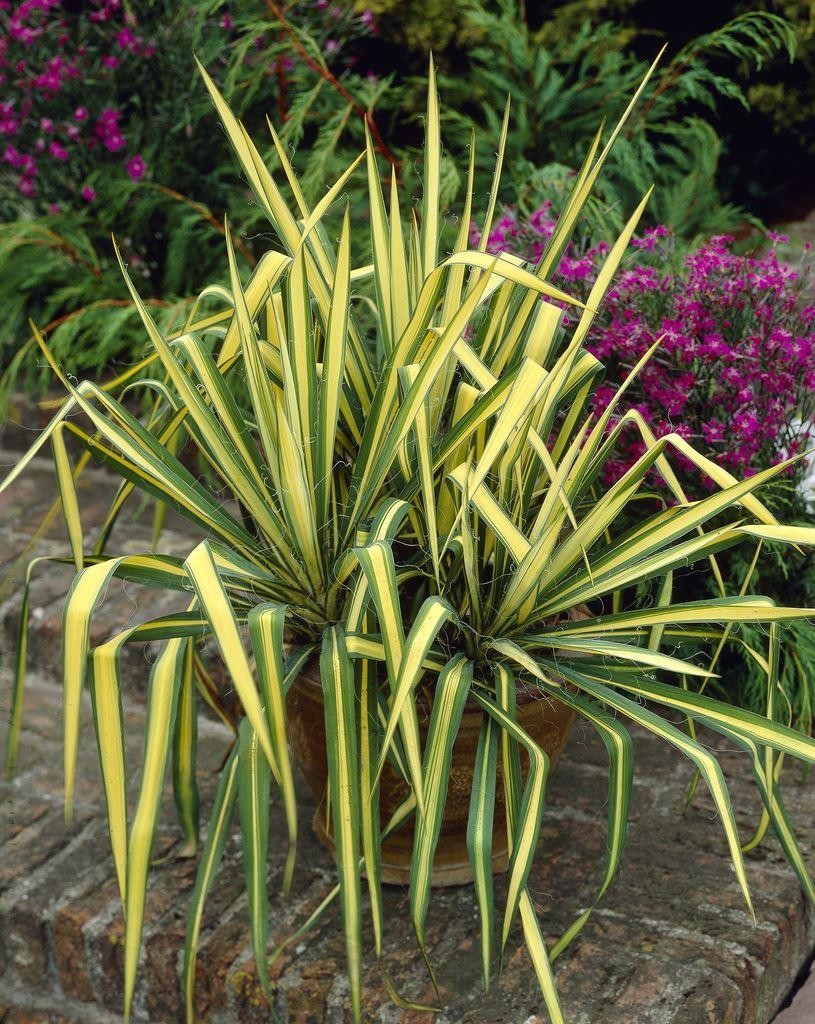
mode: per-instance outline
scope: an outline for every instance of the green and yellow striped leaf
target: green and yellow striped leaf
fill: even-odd
[[[238,790],[238,750],[235,746],[221,772],[193,889],[189,904],[187,929],[184,953],[183,982],[187,1024],[195,1024],[195,1001],[194,997],[195,965],[202,925],[204,907],[224,852],[234,814]]]
[[[270,983],[267,966],[266,949],[268,934],[269,904],[266,878],[269,830],[269,809],[271,777],[268,764],[260,748],[257,735],[248,720],[244,720],[240,728],[238,743],[238,805],[245,879],[249,902],[249,913],[253,948],[259,981],[266,995],[270,994]]]
[[[169,640],[155,662],[151,675],[146,720],[142,779],[128,842],[126,876],[124,978],[124,1017],[129,1020],[135,987],[141,941],[150,857],[153,846],[161,803],[178,696],[189,639]]]
[[[424,926],[429,901],[434,857],[442,823],[449,780],[453,747],[466,701],[472,684],[473,664],[459,653],[449,661],[439,676],[435,691],[423,764],[423,784],[426,797],[424,811],[417,818],[410,877],[410,896],[411,912],[418,943],[426,958]]]
[[[287,676],[290,682],[294,677],[293,667],[286,672],[283,659],[286,606],[264,603],[251,609],[248,616],[248,626],[272,745],[279,772],[279,782],[282,793],[287,825],[289,849],[283,876],[283,893],[287,894],[290,888],[297,848],[297,803],[287,735],[285,699]]]
[[[477,748],[474,769],[467,830],[467,849],[473,873],[474,885],[481,923],[481,960],[485,991],[489,990],[492,960],[494,927],[493,868],[492,856],[494,811],[496,795],[498,728],[491,717],[485,714]]]
[[[361,1021],[361,893],[359,856],[360,838],[360,806],[358,745],[356,729],[356,707],[353,665],[347,653],[342,628],[334,626],[324,632],[320,663],[323,691],[331,804],[336,861],[339,874],[349,983],[353,1018],[355,1023]]]

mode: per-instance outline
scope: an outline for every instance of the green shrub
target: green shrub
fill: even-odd
[[[784,463],[740,481],[674,433],[654,440],[621,478],[608,487],[603,474],[621,439],[613,419],[645,358],[595,417],[589,409],[604,367],[584,344],[649,198],[642,197],[602,262],[584,304],[549,281],[625,119],[602,147],[598,131],[535,270],[468,244],[473,215],[485,241],[490,235],[505,152],[500,147],[485,213],[475,194],[471,162],[453,250],[442,248],[441,135],[434,75],[430,71],[420,205],[391,177],[384,193],[372,140],[315,208],[305,201],[283,150],[284,174],[294,198],[287,202],[247,133],[207,78],[215,105],[275,239],[244,283],[227,233],[228,289],[216,289],[220,309],[172,340],[160,331],[123,264],[125,280],[153,351],[147,381],[154,403],[141,420],[95,383],[66,378],[39,332],[37,344],[68,392],[60,412],[0,486],[11,485],[46,443],[51,444],[76,576],[66,600],[63,644],[65,793],[68,818],[73,805],[83,686],[90,685],[115,868],[124,906],[124,1007],[129,1014],[135,992],[150,864],[169,763],[187,853],[197,849],[196,692],[220,710],[223,693],[200,678],[196,645],[214,637],[243,712],[222,769],[190,904],[183,968],[188,1021],[192,1022],[194,974],[202,917],[234,816],[238,818],[258,981],[274,1003],[269,969],[268,810],[273,782],[282,795],[289,851],[282,888],[291,884],[298,826],[285,693],[309,658],[319,657],[337,884],[310,924],[335,900],[341,904],[352,1019],[362,1021],[362,926],[370,912],[376,958],[382,954],[381,849],[384,835],[414,820],[409,896],[405,909],[432,977],[425,937],[432,871],[451,776],[450,755],[467,701],[481,712],[477,783],[471,787],[467,836],[479,915],[479,955],[487,987],[518,920],[550,1020],[564,1024],[551,961],[578,935],[617,872],[625,846],[633,772],[632,722],[691,760],[710,792],[739,888],[753,914],[738,826],[719,760],[694,734],[701,724],[740,749],[785,853],[810,898],[815,888],[781,798],[776,775],[784,755],[815,764],[815,741],[781,724],[776,673],[780,625],[813,616],[815,609],[778,605],[760,593],[683,602],[673,595],[673,571],[727,549],[763,542],[815,546],[815,529],[787,526],[776,519],[755,493],[786,469]],[[600,735],[609,758],[608,838],[597,896],[549,950],[527,885],[544,812],[549,756],[518,722],[517,694],[572,707]],[[765,625],[766,707],[760,716],[702,693],[722,646],[745,624]],[[184,560],[161,553],[160,537],[146,552],[115,551],[117,518],[134,491],[173,506],[205,535]],[[151,671],[138,799],[129,815],[119,656],[126,642],[164,641]],[[136,624],[90,649],[91,620],[113,576],[177,593],[181,611]],[[87,550],[69,440],[114,469],[122,484],[93,548]],[[649,473],[667,474],[677,452],[694,463],[713,483],[708,497],[653,510]],[[367,181],[370,235],[361,251],[352,244],[348,204],[338,229],[334,207],[356,171]],[[493,811],[503,794],[509,862],[504,906],[492,888]],[[387,762],[405,787],[405,799],[388,822],[379,820],[380,768]],[[26,657],[17,659],[8,762],[13,767],[20,735]],[[211,466],[210,484],[191,474],[177,455],[186,443]],[[423,742],[418,717],[420,683],[431,692],[430,727]],[[370,308],[376,331],[368,346],[356,317],[359,307]],[[374,284],[369,303],[356,289],[367,278]],[[632,598],[653,586],[653,603]]]
[[[93,164],[84,152],[74,179],[60,160],[47,165],[39,191],[20,204],[20,168],[0,173],[0,205],[8,218],[0,245],[0,367],[6,369],[0,392],[21,381],[30,389],[44,386],[48,375],[35,355],[24,317],[35,316],[71,374],[109,374],[143,352],[137,322],[128,306],[115,319],[106,314],[121,298],[110,242],[113,231],[163,327],[180,328],[202,284],[216,276],[226,207],[236,222],[238,260],[249,269],[262,247],[263,218],[257,205],[230,195],[227,150],[222,132],[206,126],[204,108],[193,86],[192,50],[221,81],[226,97],[253,130],[266,135],[260,149],[274,170],[280,162],[264,127],[267,113],[279,118],[281,144],[294,159],[304,196],[313,203],[363,146],[366,118],[378,153],[396,168],[406,189],[416,190],[421,137],[422,86],[412,72],[418,60],[414,46],[437,46],[440,74],[455,111],[447,116],[448,146],[441,164],[441,194],[444,207],[461,195],[471,128],[484,129],[487,141],[476,159],[479,176],[487,174],[488,154],[498,148],[504,99],[512,96],[514,129],[507,141],[509,170],[500,198],[513,203],[537,189],[554,159],[564,168],[574,168],[603,108],[615,115],[642,73],[627,22],[602,21],[594,28],[576,18],[574,4],[530,27],[517,0],[484,5],[470,1],[432,7],[379,4],[380,28],[358,6],[254,1],[231,9],[221,0],[202,4],[156,4],[138,11],[143,23],[131,27],[156,49],[149,59],[126,57],[111,74],[68,81],[55,99],[64,128],[76,106],[119,110],[127,147]],[[653,215],[687,236],[731,226],[742,214],[720,200],[716,183],[721,142],[712,121],[721,101],[744,102],[740,74],[793,43],[787,24],[773,14],[750,13],[682,48],[657,74],[651,94],[615,150],[602,188],[592,202],[604,231],[619,231],[624,212],[652,182],[657,185]],[[65,16],[72,40],[93,40],[92,52],[102,56],[105,38],[85,7]],[[349,184],[353,231],[366,231],[366,196],[354,182]],[[136,181],[125,172],[124,155],[141,158]],[[49,56],[47,33],[31,53],[44,63]],[[591,9],[626,17],[627,3],[606,8],[601,2]],[[82,198],[83,188],[94,190],[92,203]]]

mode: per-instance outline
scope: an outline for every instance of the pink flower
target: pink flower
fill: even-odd
[[[82,188],[81,192],[82,198],[86,200],[87,203],[93,202],[96,197],[96,191],[91,187],[86,185]]]
[[[50,118],[43,117],[40,122],[40,127],[43,132],[47,133],[51,133],[54,127],[53,122]]]
[[[62,162],[66,161],[68,157],[68,152],[58,141],[52,141],[49,146],[49,154],[55,159]]]
[[[110,152],[117,152],[125,146],[125,139],[118,125],[120,114],[117,110],[110,108],[105,108],[97,120],[94,131],[96,137],[105,147]]]
[[[49,213],[56,215],[60,213],[60,208],[59,204],[53,202],[48,205]]]
[[[324,51],[328,56],[338,51],[340,45],[338,41],[334,39],[326,39],[323,46]]]
[[[74,116],[75,121],[82,122],[88,119],[88,111],[86,107],[82,106],[75,109]]]
[[[233,20],[230,14],[227,11],[223,16],[220,22],[220,27],[228,32],[233,30]]]
[[[127,173],[133,181],[138,181],[145,175],[145,165],[141,154],[136,154],[127,161],[126,166]]]
[[[119,64],[118,58],[112,55],[107,55],[102,58],[101,63],[104,68],[111,69],[116,69]]]

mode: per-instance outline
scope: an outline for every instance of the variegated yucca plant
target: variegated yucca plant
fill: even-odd
[[[71,814],[83,686],[90,687],[114,858],[125,914],[125,1010],[134,995],[149,864],[168,762],[188,853],[197,849],[196,694],[235,728],[235,741],[220,776],[190,906],[184,973],[188,1018],[192,1020],[195,958],[204,908],[237,807],[259,981],[268,990],[268,807],[273,781],[282,796],[290,843],[283,888],[291,882],[298,826],[286,717],[286,691],[310,659],[320,660],[338,884],[315,918],[336,898],[342,908],[353,1019],[361,1019],[362,877],[367,879],[375,954],[382,943],[381,846],[383,835],[414,820],[410,910],[422,954],[431,877],[450,773],[449,753],[466,703],[483,711],[467,836],[478,903],[485,984],[518,916],[551,1021],[563,1021],[550,963],[588,920],[589,907],[551,950],[546,948],[527,884],[543,813],[549,760],[516,720],[516,686],[568,704],[597,730],[609,755],[608,846],[599,898],[610,884],[624,851],[633,751],[626,721],[654,733],[688,757],[712,793],[739,884],[750,904],[742,847],[720,766],[694,732],[702,724],[743,748],[776,835],[810,897],[815,891],[783,806],[775,769],[784,754],[815,763],[815,742],[783,725],[776,710],[775,662],[783,622],[813,614],[746,593],[687,603],[672,601],[673,569],[702,561],[735,543],[815,544],[815,530],[781,526],[755,494],[782,466],[739,482],[676,435],[656,439],[636,412],[623,408],[625,384],[598,421],[585,412],[603,367],[582,346],[644,208],[646,196],[612,247],[585,304],[549,283],[609,152],[639,93],[604,147],[596,136],[538,266],[484,251],[497,200],[508,112],[478,248],[467,248],[475,196],[473,154],[457,228],[444,227],[439,112],[431,66],[421,210],[403,210],[395,173],[383,189],[372,144],[312,210],[306,202],[284,146],[270,129],[282,180],[276,180],[202,68],[204,78],[247,180],[279,240],[243,284],[228,240],[229,288],[213,287],[202,298],[222,305],[216,313],[194,312],[181,332],[163,337],[122,266],[154,351],[141,365],[109,386],[63,380],[69,394],[64,406],[2,486],[11,485],[43,445],[50,442],[76,575],[64,611],[64,744],[66,807]],[[710,698],[704,691],[722,649],[746,622],[767,624],[768,650],[752,652],[767,669],[767,712],[764,718]],[[131,815],[127,803],[119,656],[124,644],[149,640],[163,642],[151,672],[139,793]],[[185,559],[159,554],[160,528],[144,554],[112,553],[116,519],[134,490],[156,499],[158,526],[164,507],[176,509],[207,536]],[[113,576],[185,594],[186,610],[134,625],[89,651],[90,620]],[[75,481],[91,456],[123,478],[95,546],[86,552]],[[367,169],[371,238],[367,259],[352,251],[347,211],[335,243],[327,225],[349,177]],[[497,914],[492,887],[493,810],[501,777],[510,854],[506,903]],[[602,470],[624,430],[639,430],[647,452],[616,484],[603,487]],[[198,650],[213,637],[242,708],[241,723],[234,722]],[[379,778],[386,760],[403,776],[409,795],[390,822],[379,822]],[[669,463],[678,451],[716,485],[704,501],[687,502]],[[23,691],[28,580],[24,595],[8,761],[16,763]],[[428,740],[420,740],[416,694],[421,681],[433,694]],[[140,420],[121,399],[132,388],[148,389],[152,404]],[[648,480],[658,472],[674,497],[661,505]],[[201,479],[180,460],[182,447],[209,467]],[[667,721],[662,709],[685,717],[684,731]],[[444,229],[453,248],[441,255]]]

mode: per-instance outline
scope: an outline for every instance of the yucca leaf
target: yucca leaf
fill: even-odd
[[[187,1024],[194,1024],[195,1016],[194,991],[195,965],[202,923],[204,906],[226,846],[238,792],[238,750],[235,746],[221,772],[188,910],[188,919],[184,955],[183,977]]]
[[[243,461],[221,425],[164,338],[137,292],[117,249],[117,255],[122,273],[151,340],[159,353],[163,365],[180,396],[189,415],[194,421],[202,436],[201,450],[210,454],[238,499],[246,505],[270,538],[284,551],[282,525],[267,489],[257,484],[257,467]],[[227,235],[227,249],[233,281],[233,293],[239,291],[234,264],[234,255]],[[242,323],[240,302],[236,293],[236,315]],[[268,419],[259,416],[260,428]],[[251,360],[244,354],[246,366],[251,366]],[[251,324],[242,333],[245,340],[246,332],[251,330]]]
[[[396,694],[405,648],[405,637],[393,556],[390,545],[384,541],[377,541],[354,550],[363,571],[376,607],[387,667],[392,689],[392,702],[396,701]],[[401,699],[398,722],[407,754],[410,782],[420,808],[423,807],[423,780],[418,721],[415,704]],[[389,736],[388,731],[383,742],[383,757],[387,750]],[[409,685],[404,683],[403,694],[409,692]],[[420,671],[421,663],[415,671]]]
[[[237,326],[237,334],[252,405],[267,463],[271,461],[276,441],[275,424],[275,403],[271,385],[264,366],[246,298],[241,285],[233,247],[227,232],[227,252],[234,309],[234,321]]]
[[[330,280],[334,273],[333,265],[334,261],[333,254],[326,250],[326,243],[327,237],[324,231],[321,232],[323,218],[329,209],[336,201],[342,192],[348,180],[356,169],[366,157],[366,153],[362,151],[336,179],[303,222],[301,247],[307,241],[311,239],[312,232],[319,238],[319,244],[313,249],[320,265],[320,270],[326,280]]]
[[[366,426],[352,483],[358,490],[349,521],[349,530],[367,510],[377,490],[381,485],[396,456],[398,447],[404,439],[433,383],[481,299],[486,281],[486,277],[484,283],[473,292],[444,331],[433,351],[423,363],[417,377],[384,434],[373,410]],[[378,386],[378,392],[382,389],[380,399],[387,389],[387,382]]]
[[[379,788],[374,778],[380,754],[380,736],[377,677],[377,667],[374,661],[365,658],[357,660],[355,666],[359,695],[359,709],[360,825],[362,837],[363,857],[369,893],[376,955],[381,956],[383,927],[383,913],[381,887],[381,845]],[[361,623],[363,629],[367,628],[367,616],[363,616]]]
[[[720,817],[738,882],[750,912],[754,916],[737,827],[730,802],[729,793],[721,768],[713,756],[698,743],[653,712],[617,693],[606,685],[561,664],[559,671],[565,678],[609,707],[613,708],[678,749],[694,763],[707,785]],[[638,686],[627,687],[642,695],[647,692],[648,684],[643,683],[643,689]],[[614,685],[621,685],[615,678]],[[815,742],[810,741],[814,751]]]
[[[304,663],[305,659],[297,659],[296,665],[286,671],[283,664],[284,634],[286,609],[284,605],[262,604],[252,608],[248,615],[248,625],[271,741],[280,775],[279,779],[287,823],[289,849],[283,876],[282,890],[286,895],[290,888],[297,848],[297,803],[287,735],[285,698],[287,678],[290,683],[294,677],[293,668]]]
[[[244,129],[232,112],[201,63],[196,58],[196,63],[231,143],[253,191],[263,207],[270,221],[291,254],[300,243],[300,231],[281,194]]]
[[[218,573],[209,543],[205,541],[197,546],[184,563],[198,597],[201,608],[208,620],[247,717],[258,735],[260,744],[276,779],[280,779],[280,770],[275,757],[269,731],[251,669],[244,649],[233,609]]]
[[[195,770],[197,747],[197,733],[198,711],[195,700],[195,691],[193,671],[193,645],[187,643],[182,671],[173,735],[172,763],[173,767],[173,793],[179,819],[186,841],[180,857],[192,856],[197,851],[199,832],[199,798]]]
[[[114,467],[119,474],[137,483],[140,488],[168,502],[171,506],[206,530],[211,530],[247,556],[257,547],[254,539],[165,448],[161,447],[128,412],[93,385],[83,381],[74,392],[77,402],[93,423],[104,444],[72,424],[67,427],[92,452]],[[98,413],[85,394],[100,400],[119,422]]]
[[[485,251],[492,228],[492,224],[500,185],[509,126],[509,121],[511,105],[510,97],[508,94],[505,106],[499,143],[488,202],[488,206],[480,234],[478,246],[479,251]]]
[[[635,644],[620,643],[598,637],[563,637],[553,633],[548,646],[557,651],[572,652],[601,660],[611,658],[632,664],[647,666],[666,671],[707,678],[711,677],[713,673],[685,660],[660,653]]]
[[[734,529],[724,527],[657,550],[655,553],[636,562],[625,562],[616,572],[604,573],[596,564],[592,565],[592,575],[580,573],[574,583],[566,583],[559,587],[553,583],[551,590],[537,608],[539,615],[547,617],[568,609],[582,605],[596,597],[657,576],[683,565],[692,564],[695,559],[704,557],[733,545],[739,541],[739,533]],[[555,578],[560,572],[561,563],[555,558],[552,564],[552,574]]]
[[[609,757],[608,828],[605,872],[599,890],[592,903],[572,924],[551,950],[550,957],[553,961],[578,934],[587,922],[593,910],[608,889],[618,869],[626,842],[629,806],[633,782],[633,745],[628,730],[598,704],[562,688],[547,688],[545,683],[539,683],[541,687],[559,700],[576,710],[592,724],[605,745]]]
[[[129,638],[125,632],[93,650],[90,665],[90,689],[101,771],[105,793],[107,816],[113,857],[121,899],[125,909],[127,896],[127,828],[126,773],[124,747],[124,727],[121,700],[121,683],[119,675],[119,658],[122,645]]]
[[[565,1024],[549,958],[531,898],[525,885],[521,891],[518,905],[526,944],[547,1009],[554,1024]],[[510,731],[501,728],[500,735],[507,827],[507,836],[510,854],[513,850],[521,795],[521,770],[517,742]],[[494,671],[496,702],[503,715],[513,722],[516,718],[515,676],[505,664],[498,664]]]
[[[723,727],[730,732],[736,732],[757,743],[788,754],[802,760],[815,764],[815,740],[778,722],[773,722],[764,717],[734,705],[724,703],[708,696],[651,680],[641,679],[634,684],[615,677],[607,681],[612,685],[633,692],[668,707],[675,708],[715,730]]]
[[[257,735],[248,720],[244,720],[240,728],[238,744],[238,806],[246,887],[249,898],[249,912],[253,948],[259,981],[265,993],[270,996],[270,983],[267,966],[266,947],[268,936],[269,903],[266,879],[268,844],[270,788],[271,777],[268,764],[260,748]]]
[[[66,822],[72,820],[76,766],[80,725],[81,695],[85,680],[91,619],[96,606],[106,589],[115,569],[123,559],[107,560],[85,568],[74,578],[65,603],[62,622],[63,702],[65,805]]]
[[[332,469],[335,456],[335,441],[345,369],[346,339],[350,291],[350,213],[346,207],[341,233],[331,301],[331,308],[324,348],[322,378],[320,388],[319,415],[316,452],[316,460],[318,469],[316,483],[316,500],[320,524],[324,527],[328,520]]]
[[[52,447],[61,504],[72,554],[77,573],[83,569],[83,535],[80,512],[77,498],[73,471],[64,438],[64,424],[59,423],[52,435]]]
[[[325,630],[320,661],[320,668],[323,690],[329,777],[336,859],[340,882],[348,973],[353,1019],[358,1023],[361,1019],[361,894],[359,853],[360,831],[360,802],[353,665],[347,653],[342,628],[334,626]]]
[[[584,167],[584,171],[579,174],[565,211],[559,219],[555,230],[539,264],[537,272],[543,276],[547,275],[556,267],[560,257],[605,162],[615,142],[631,115],[656,68],[665,50],[664,46],[650,66],[620,119],[615,126],[600,155],[591,163],[591,158],[597,150],[600,139],[600,133],[595,139],[589,151],[589,156]]]
[[[379,777],[395,731],[401,719],[408,699],[417,686],[422,676],[427,655],[441,628],[455,614],[450,605],[440,597],[431,596],[423,603],[405,640],[398,666],[398,673],[392,688],[392,694],[386,729],[382,740],[380,758],[375,778]],[[422,783],[417,798],[421,807]]]
[[[392,168],[391,177],[389,224],[390,245],[389,260],[390,284],[390,321],[394,342],[400,338],[409,320],[411,309],[411,301],[405,244],[402,226],[395,168]]]
[[[291,263],[291,256],[271,250],[264,253],[251,273],[244,290],[244,298],[252,321],[258,318],[269,298],[270,294],[274,294],[284,274]],[[225,374],[232,363],[238,356],[241,348],[240,327],[238,319],[234,314],[234,294],[229,293],[228,301],[231,308],[225,312],[228,323],[217,359],[218,369]],[[192,326],[187,329],[191,331],[196,329]]]
[[[791,526],[780,524],[775,525],[745,526],[740,528],[740,532],[768,541],[774,541],[789,544],[798,544],[810,546],[815,545],[815,528],[802,526]]]
[[[284,289],[286,320],[286,343],[281,346],[281,355],[284,361],[287,356],[291,367],[291,383],[285,379],[285,394],[288,424],[302,451],[306,479],[314,481],[312,439],[317,418],[317,376],[311,306],[305,262],[305,253],[301,247],[295,255],[289,272],[284,282]],[[313,495],[309,496],[309,502],[313,501]]]
[[[371,228],[371,251],[373,255],[374,277],[379,315],[379,326],[384,352],[389,353],[393,347],[394,341],[391,304],[390,239],[388,221],[374,148],[367,122],[365,126],[369,205]]]
[[[470,484],[471,489],[474,493],[492,467],[503,447],[507,444],[512,433],[534,405],[547,377],[546,372],[530,359],[524,359],[493,428],[489,435],[484,449],[474,467]]]
[[[533,903],[525,886],[520,895],[519,906],[526,944],[552,1024],[565,1024],[550,961],[542,935]]]
[[[759,746],[755,742],[736,730],[729,730],[722,726],[717,730],[746,751],[750,758],[753,777],[760,792],[769,823],[773,825],[774,832],[780,843],[803,889],[811,901],[815,902],[815,883],[808,867],[807,862],[794,833],[775,777],[768,788]]]
[[[576,620],[546,627],[533,636],[527,636],[527,641],[547,643],[549,634],[567,637],[594,636],[602,637],[609,633],[637,635],[639,631],[657,626],[676,626],[715,623],[781,622],[815,616],[815,609],[779,608],[770,598],[750,595],[736,597],[720,598],[690,602],[677,603],[665,608],[656,607]]]
[[[288,497],[281,509],[288,526],[289,534],[303,568],[296,574],[307,590],[319,590],[323,584],[324,567],[321,559],[314,505],[314,496],[309,477],[303,448],[296,437],[282,408],[279,404],[276,409],[276,439],[275,452],[280,489]]]
[[[129,1020],[133,999],[140,949],[150,855],[154,842],[174,722],[188,639],[169,640],[155,662],[151,673],[145,729],[145,741],[142,776],[137,804],[130,832],[127,854],[124,971],[124,1015]]]
[[[32,559],[27,565],[23,582],[17,632],[17,642],[14,658],[13,680],[8,734],[6,741],[5,766],[7,778],[12,778],[17,770],[19,755],[19,746],[24,704],[25,682],[27,663],[29,632],[30,591],[32,574],[41,562],[51,560],[43,556]]]
[[[501,950],[505,947],[511,925],[530,871],[539,835],[545,798],[545,789],[549,768],[549,760],[545,751],[518,725],[513,716],[504,711],[499,705],[480,694],[474,692],[473,697],[477,702],[513,740],[524,747],[529,757],[529,773],[516,814],[510,860],[506,905],[502,929]]]
[[[473,676],[473,664],[461,654],[457,654],[447,664],[439,676],[435,689],[428,735],[423,762],[423,787],[426,795],[424,810],[417,818],[410,877],[410,896],[411,912],[418,943],[426,959],[424,926],[429,900],[434,856],[440,832],[449,782],[453,747],[466,701],[469,694]]]
[[[415,454],[418,466],[425,526],[429,543],[432,563],[438,587],[440,588],[439,551],[436,509],[436,494],[432,463],[431,440],[431,418],[428,397],[418,411],[413,427],[413,434]],[[414,364],[399,369],[405,391],[409,392],[419,373],[419,367]]]
[[[496,786],[498,738],[498,729],[491,718],[485,714],[479,738],[474,768],[467,831],[467,847],[472,870],[481,926],[481,959],[485,990],[489,991],[493,946],[494,918],[492,845]]]
[[[434,269],[437,263],[440,226],[440,194],[441,148],[439,109],[434,63],[431,54],[428,67],[427,105],[425,127],[425,146],[421,230],[423,275],[425,279]]]

